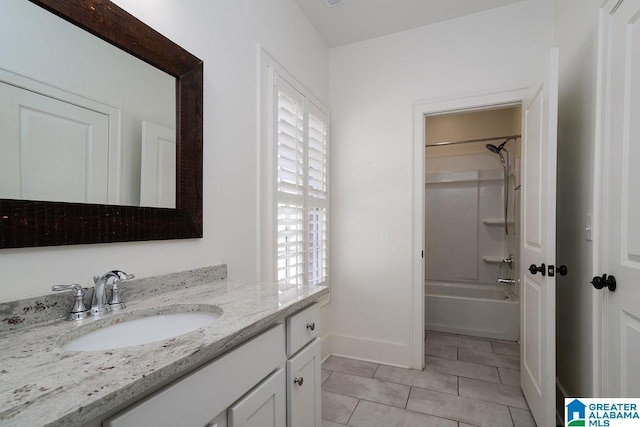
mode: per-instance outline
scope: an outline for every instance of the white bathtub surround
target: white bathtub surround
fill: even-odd
[[[154,287],[154,282],[148,283],[154,290],[139,298],[127,300],[127,308],[116,315],[125,317],[140,310],[164,310],[176,306],[217,306],[224,312],[212,325],[177,337],[140,346],[96,352],[71,352],[63,350],[60,345],[78,325],[61,319],[42,323],[19,331],[9,331],[0,334],[0,425],[82,425],[101,417],[131,402],[132,396],[140,398],[249,339],[317,300],[329,292],[327,287],[286,287],[275,283],[221,280],[196,282],[187,280],[170,288]]]
[[[502,187],[503,181],[501,171],[496,169],[448,172],[428,173],[426,177],[425,198],[425,272],[427,280],[461,281],[492,284],[500,274],[500,263],[485,262],[485,257],[501,259],[508,256],[503,220],[496,224],[490,220],[501,217],[503,209]],[[459,157],[484,158],[492,153],[479,155],[451,156],[428,159],[429,165],[437,170],[452,169],[454,165],[448,164],[460,162]]]
[[[429,330],[505,340],[514,341],[519,338],[519,302],[511,287],[495,285],[472,285],[459,283],[427,281],[425,285],[425,329]]]

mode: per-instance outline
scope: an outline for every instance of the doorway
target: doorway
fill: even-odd
[[[412,318],[412,368],[421,370],[424,366],[424,343],[423,339],[425,327],[425,264],[424,260],[425,238],[425,223],[426,219],[425,204],[426,148],[425,117],[431,116],[455,113],[461,113],[495,109],[520,105],[527,94],[527,90],[513,90],[508,91],[481,95],[477,96],[416,103],[413,110],[414,119],[413,168],[413,207],[412,214],[413,218],[412,265],[412,291],[413,295]]]
[[[428,115],[425,119],[425,307],[425,330],[509,341],[516,341],[519,337],[519,255],[520,217],[519,212],[520,178],[521,106],[517,105],[453,113]]]

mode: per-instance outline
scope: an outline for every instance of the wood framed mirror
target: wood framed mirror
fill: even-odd
[[[99,204],[73,203],[9,199],[0,199],[0,248],[11,248],[114,242],[194,238],[202,237],[202,228],[203,69],[202,61],[108,0],[28,0],[37,5],[162,71],[174,77],[176,81],[176,186],[175,209]]]

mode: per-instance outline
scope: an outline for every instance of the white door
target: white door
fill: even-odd
[[[176,208],[176,130],[149,122],[143,120],[142,125],[141,172],[140,206],[153,207]]]
[[[603,198],[605,228],[603,233],[604,253],[602,274],[613,275],[618,285],[612,293],[607,286],[601,290],[605,303],[603,337],[605,350],[603,363],[604,371],[604,393],[609,396],[624,397],[640,397],[640,295],[640,158],[640,0],[624,0],[621,4],[616,1],[609,1],[605,19],[608,25],[608,41],[607,70],[608,88],[606,97],[608,130],[605,139],[606,164]]]
[[[109,155],[109,116],[93,110],[5,83],[0,82],[0,166],[0,198],[92,203],[108,203]]]
[[[531,87],[523,104],[522,198],[521,263],[521,385],[533,415],[538,425],[543,426],[555,425],[555,271],[550,274],[550,266],[555,266],[556,206],[557,105],[558,87],[558,48],[551,50],[543,81]],[[529,270],[530,265],[538,268],[534,275]]]

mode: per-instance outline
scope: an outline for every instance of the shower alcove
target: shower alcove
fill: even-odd
[[[508,340],[518,340],[519,322],[518,279],[519,215],[519,175],[521,106],[512,106],[507,108],[429,116],[425,120],[426,151],[425,200],[425,329],[430,330]]]

